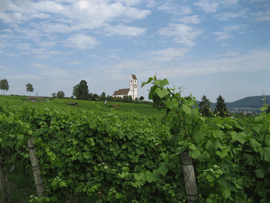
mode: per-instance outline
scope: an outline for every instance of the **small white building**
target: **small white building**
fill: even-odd
[[[138,84],[137,79],[135,75],[131,75],[129,81],[129,88],[121,89],[118,90],[114,92],[112,96],[115,97],[119,97],[123,98],[125,96],[131,96],[134,101],[136,97],[137,99],[138,97]]]

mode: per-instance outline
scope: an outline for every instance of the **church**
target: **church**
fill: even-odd
[[[137,99],[138,97],[138,86],[137,79],[135,75],[131,75],[129,81],[129,88],[122,89],[116,90],[112,96],[115,97],[119,97],[123,98],[125,96],[131,96],[134,101],[136,97]]]

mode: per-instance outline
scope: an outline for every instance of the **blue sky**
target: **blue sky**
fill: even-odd
[[[226,102],[232,102],[249,96],[270,95],[270,0],[264,0],[168,0],[66,0],[42,1],[18,0],[0,0],[0,79],[7,79],[10,87],[6,94],[30,95],[49,96],[54,92],[63,91],[67,97],[72,95],[73,87],[82,80],[86,80],[90,92],[100,95],[103,91],[111,96],[116,90],[130,87],[128,81],[132,73],[138,77],[138,97],[142,96],[148,101],[150,83],[141,89],[140,85],[156,74],[158,79],[167,78],[170,84],[166,87],[174,88],[182,87],[182,96],[188,96],[191,92],[199,101],[204,94],[214,104],[218,96],[222,95]],[[31,83],[34,89],[32,93],[26,91],[26,83]]]

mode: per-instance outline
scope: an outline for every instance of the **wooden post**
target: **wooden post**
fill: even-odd
[[[3,203],[8,203],[8,199],[7,184],[5,178],[5,173],[3,169],[4,169],[3,165],[4,166],[0,158],[0,185],[1,195]]]
[[[196,181],[195,176],[194,169],[192,161],[192,157],[188,156],[189,152],[188,149],[180,154],[181,155],[181,159],[182,165],[186,191],[188,203],[191,203],[197,200],[198,198],[198,194],[196,185]]]
[[[31,163],[33,171],[34,178],[37,191],[38,197],[39,198],[41,198],[43,195],[44,188],[42,184],[42,181],[40,175],[40,171],[39,167],[38,160],[35,155],[36,149],[33,143],[33,136],[32,136],[27,140],[28,144],[29,151]]]

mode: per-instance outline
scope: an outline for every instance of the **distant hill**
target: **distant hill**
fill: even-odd
[[[247,108],[251,108],[251,112],[252,110],[253,109],[257,109],[261,112],[260,108],[264,106],[264,102],[265,103],[270,105],[270,95],[265,95],[265,98],[267,100],[262,100],[264,97],[262,96],[252,96],[248,97],[232,102],[225,102],[226,106],[229,110],[232,109],[238,108],[242,108],[246,109]],[[211,110],[214,111],[216,107],[216,103],[211,103]],[[198,106],[201,101],[199,101],[195,100]]]
[[[236,112],[243,111],[247,112],[250,111],[255,112],[253,111],[261,112],[260,108],[264,106],[264,103],[269,104],[270,107],[270,95],[265,95],[265,98],[267,100],[261,100],[264,98],[263,95],[261,96],[254,96],[246,97],[242,99],[232,102],[225,102],[226,106],[230,113],[231,112]],[[211,110],[214,111],[216,107],[216,103],[211,103]],[[198,106],[201,101],[195,100]],[[234,109],[237,108],[239,109]]]

